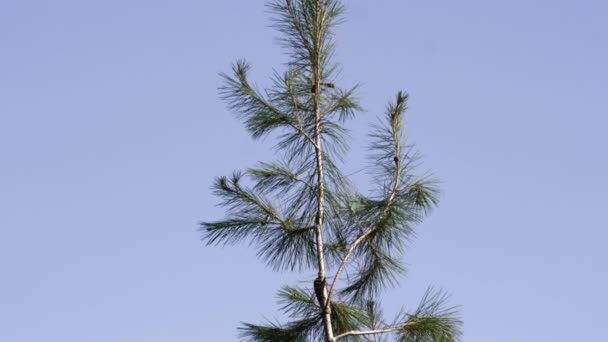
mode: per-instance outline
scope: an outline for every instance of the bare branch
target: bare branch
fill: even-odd
[[[335,341],[338,341],[342,338],[352,336],[371,335],[387,333],[402,330],[410,326],[415,324],[415,322],[409,322],[411,323],[406,323],[400,326],[393,327],[382,329],[373,330],[365,331],[350,331],[339,335],[335,337]]]

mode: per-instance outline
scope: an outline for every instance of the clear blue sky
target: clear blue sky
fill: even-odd
[[[208,189],[214,176],[253,165],[257,160],[272,159],[271,140],[254,144],[217,96],[218,72],[227,71],[235,58],[248,57],[259,85],[267,84],[266,75],[286,60],[274,43],[263,1],[23,0],[0,2],[0,341],[14,342],[234,341],[238,321],[258,322],[264,317],[277,317],[274,293],[279,286],[307,276],[272,273],[253,257],[255,252],[245,246],[206,249],[199,240],[196,221],[221,217],[222,211]],[[386,293],[387,312],[415,304],[429,283],[453,292],[452,302],[463,306],[466,342],[603,341],[605,337],[607,273],[608,113],[608,6],[605,1],[521,0],[506,1],[396,0],[347,0],[348,20],[339,30],[338,60],[342,62],[344,84],[362,83],[362,101],[367,110],[352,123],[354,144],[348,167],[356,170],[365,164],[361,156],[364,130],[399,88],[411,94],[408,128],[412,139],[426,157],[425,164],[444,182],[441,206],[419,229],[418,239],[408,251],[409,274],[400,287]],[[367,179],[358,173],[356,182],[364,187]]]

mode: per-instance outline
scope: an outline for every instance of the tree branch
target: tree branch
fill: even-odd
[[[346,332],[335,337],[336,342],[342,338],[343,338],[351,336],[370,335],[380,334],[392,332],[405,329],[409,326],[415,325],[415,322],[409,322],[411,323],[406,323],[400,326],[393,327],[381,329],[365,331],[352,331]]]
[[[392,206],[396,197],[399,192],[400,179],[401,175],[401,157],[400,159],[401,150],[398,131],[399,125],[397,116],[402,109],[398,108],[404,103],[405,99],[399,95],[397,101],[397,106],[395,109],[396,112],[391,115],[391,129],[393,138],[395,155],[394,158],[395,166],[393,178],[393,186],[385,207],[381,213],[377,218],[376,223],[364,233],[355,240],[345,255],[333,279],[332,285],[329,290],[327,299],[325,305],[327,306],[331,299],[332,294],[347,263],[356,248],[371,234],[376,231],[378,226],[377,223],[386,217]]]
[[[299,133],[307,140],[313,145],[315,145],[315,142],[303,129],[292,122],[291,118],[280,111],[271,104],[269,103],[250,87],[248,85],[244,85],[250,90],[246,93],[259,102],[274,113],[284,119],[284,122],[288,125],[293,128]]]
[[[274,124],[281,123],[291,127],[313,145],[315,145],[313,138],[301,127],[294,123],[294,118],[283,113],[254,89],[249,83],[247,79],[247,71],[250,67],[243,61],[239,61],[233,68],[236,79],[224,74],[221,75],[227,82],[227,86],[220,87],[220,90],[224,99],[229,101],[230,108],[237,111],[246,116],[253,117],[259,116],[259,111],[265,111],[269,113],[275,121]],[[254,137],[264,134],[268,127],[266,127],[253,132]],[[251,103],[246,102],[251,100]]]
[[[290,227],[285,220],[281,218],[278,214],[269,208],[268,208],[254,197],[250,195],[245,191],[242,190],[238,184],[235,184],[234,192],[243,198],[256,206],[263,212],[270,217],[277,221],[276,223],[280,225],[284,229],[289,232],[294,232],[301,229],[296,229]],[[303,230],[306,228],[300,228]]]

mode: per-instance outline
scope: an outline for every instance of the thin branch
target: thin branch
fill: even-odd
[[[315,188],[311,183],[306,180],[296,176],[295,172],[287,167],[284,169],[277,168],[273,169],[249,169],[249,173],[257,177],[283,177],[297,183],[300,183],[306,187],[311,193],[315,193]],[[262,162],[262,166],[273,166]],[[258,184],[256,187],[260,185]]]
[[[316,146],[315,141],[300,127],[296,125],[290,120],[289,116],[285,115],[271,104],[269,103],[252,89],[249,85],[245,85],[249,90],[247,93],[266,107],[277,115],[278,115],[284,118],[286,124],[293,128],[305,138],[312,144]]]
[[[235,79],[227,75],[223,74],[222,75],[229,85],[220,90],[225,94],[224,98],[228,99],[233,98],[231,108],[238,110],[243,105],[239,103],[238,97],[241,96],[250,97],[253,101],[281,119],[281,122],[286,124],[294,129],[314,146],[315,142],[313,139],[304,129],[293,122],[293,118],[283,113],[261,95],[251,86],[247,80],[246,73],[249,66],[243,62],[239,62],[242,64],[238,64],[234,68],[237,79]],[[231,86],[236,93],[230,93],[230,88]]]
[[[310,111],[310,109],[306,108],[303,104],[299,102],[295,93],[293,83],[292,83],[297,76],[295,74],[296,71],[292,71],[290,76],[289,72],[285,77],[284,81],[286,89],[290,97],[292,103],[296,111],[304,110],[305,111]]]
[[[345,100],[343,98],[341,99],[340,99],[333,105],[327,108],[322,114],[323,116],[333,112],[345,104]]]
[[[283,220],[277,213],[272,210],[268,208],[254,197],[250,195],[246,192],[242,190],[238,184],[235,184],[235,190],[234,188],[235,193],[242,197],[251,203],[255,205],[267,215],[277,221],[276,223],[280,225],[282,228],[288,232],[294,232],[302,230],[306,230],[308,228],[303,228],[295,229],[290,227],[287,223],[287,221]]]
[[[327,306],[330,301],[340,276],[354,251],[368,236],[377,230],[377,222],[381,221],[389,212],[399,191],[401,172],[401,157],[400,159],[401,149],[399,140],[398,123],[394,114],[392,117],[391,128],[393,137],[395,152],[394,163],[395,161],[395,171],[393,177],[393,186],[384,209],[378,217],[375,224],[358,238],[355,241],[351,246],[344,257],[335,275],[331,286],[329,290],[325,305]],[[398,111],[401,104],[401,97],[398,97],[396,111]]]
[[[284,175],[286,176],[292,180],[296,182],[297,182],[301,183],[311,191],[311,193],[315,193],[315,189],[312,184],[309,183],[309,182],[294,175]]]
[[[304,137],[314,146],[316,146],[315,143],[315,142],[302,128],[297,126],[290,122],[287,123],[291,126],[291,127],[295,129]]]
[[[323,116],[332,113],[337,110],[343,106],[348,104],[350,96],[351,96],[353,92],[358,86],[357,84],[356,86],[340,96],[333,105],[327,107],[322,113]],[[328,83],[332,85],[330,88],[334,88],[335,87],[332,83]],[[360,107],[355,105],[355,109]]]
[[[342,338],[343,338],[351,336],[370,335],[380,334],[392,332],[400,330],[402,330],[408,327],[416,324],[416,322],[410,322],[404,324],[400,326],[393,327],[382,329],[373,330],[365,331],[352,331],[346,332],[335,337],[336,342]]]

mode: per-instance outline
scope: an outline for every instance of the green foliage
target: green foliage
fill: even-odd
[[[223,177],[217,178],[214,187],[214,194],[222,199],[219,205],[225,206],[230,214],[227,219],[213,222],[203,222],[203,238],[208,245],[227,244],[234,244],[246,239],[258,246],[258,255],[270,265],[277,269],[291,269],[309,267],[313,264],[315,259],[312,238],[313,231],[310,227],[300,225],[299,221],[292,215],[283,215],[268,199],[241,185],[242,174],[236,173],[229,179]]]
[[[402,314],[399,320],[403,322],[398,339],[399,342],[449,342],[461,339],[461,332],[460,328],[462,324],[460,320],[456,318],[457,314],[456,308],[445,306],[448,298],[442,291],[435,291],[430,287],[425,294],[415,312],[411,314]]]
[[[282,306],[281,310],[289,317],[295,319],[287,324],[281,325],[270,322],[265,325],[256,325],[245,323],[241,330],[241,335],[247,341],[317,341],[322,340],[324,334],[321,314],[317,303],[312,293],[300,288],[284,287],[279,291],[279,302]],[[343,302],[333,302],[332,307],[332,320],[335,333],[341,333],[362,327],[368,319],[364,311],[359,308]]]
[[[414,148],[403,139],[408,95],[401,91],[387,106],[385,114],[369,133],[369,173],[376,188],[369,194],[360,193],[340,170],[348,149],[348,133],[343,124],[361,110],[357,102],[357,86],[341,88],[335,78],[337,67],[332,61],[335,46],[332,30],[341,20],[344,8],[339,0],[274,0],[267,7],[274,17],[273,26],[283,33],[279,41],[290,53],[285,73],[276,72],[268,89],[259,90],[248,80],[249,64],[241,59],[235,63],[230,74],[221,74],[223,83],[219,90],[229,109],[238,114],[251,136],[256,139],[271,135],[277,138],[278,161],[260,163],[256,166],[215,180],[212,190],[228,213],[224,219],[201,223],[202,239],[209,245],[229,245],[246,242],[255,247],[259,258],[276,270],[315,271],[318,275],[316,281],[330,279],[326,293],[315,293],[310,282],[310,288],[283,287],[278,294],[282,312],[292,321],[286,323],[268,322],[261,325],[243,323],[239,333],[243,341],[337,341],[382,341],[389,335],[403,342],[451,342],[460,340],[460,322],[454,309],[446,308],[446,297],[440,292],[428,291],[414,312],[401,314],[390,324],[383,320],[378,298],[386,287],[395,286],[405,270],[402,260],[404,248],[414,236],[414,228],[438,203],[437,182],[427,173],[418,174],[420,159]]]

